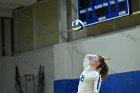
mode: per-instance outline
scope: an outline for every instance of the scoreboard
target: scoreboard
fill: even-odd
[[[85,26],[87,26],[95,24],[109,20],[121,17],[126,16],[130,14],[129,5],[129,0],[78,0],[78,18],[82,21],[84,22]]]

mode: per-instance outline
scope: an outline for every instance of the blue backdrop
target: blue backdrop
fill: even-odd
[[[100,91],[100,93],[140,93],[140,71],[134,71],[132,72],[123,73],[117,74],[113,74],[109,75],[107,79],[105,80],[104,81],[102,84]],[[77,93],[78,83],[79,83],[79,79],[66,79],[62,80],[58,80],[54,81],[54,93]]]

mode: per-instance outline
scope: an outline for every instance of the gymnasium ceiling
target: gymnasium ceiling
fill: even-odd
[[[14,9],[22,6],[26,6],[30,5],[34,3],[36,3],[37,0],[0,0],[0,8],[5,8]]]

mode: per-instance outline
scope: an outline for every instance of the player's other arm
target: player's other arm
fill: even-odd
[[[94,92],[92,93],[99,93],[101,85],[101,76],[99,75],[95,78],[94,85]]]

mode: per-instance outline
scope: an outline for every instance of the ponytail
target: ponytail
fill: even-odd
[[[107,76],[108,74],[108,67],[106,63],[104,63],[104,64],[100,71],[101,77],[103,81]]]
[[[102,56],[98,56],[99,58],[100,63],[99,67],[101,70],[100,69],[100,74],[103,81],[106,77],[107,77],[109,69],[108,68],[107,64],[105,62],[103,57]]]

